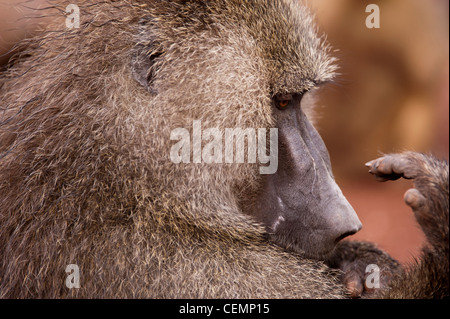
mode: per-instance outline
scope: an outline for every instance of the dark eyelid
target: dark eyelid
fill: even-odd
[[[293,100],[293,95],[291,94],[281,94],[283,95],[278,95],[274,98],[276,98],[276,100],[281,101],[289,101]]]

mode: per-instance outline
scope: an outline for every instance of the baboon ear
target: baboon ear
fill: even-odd
[[[152,32],[151,33],[152,27],[150,19],[140,21],[139,34],[137,38],[137,43],[132,52],[131,57],[131,66],[133,78],[148,91],[153,94],[157,94],[153,85],[153,81],[155,70],[155,62],[162,54],[162,53]]]

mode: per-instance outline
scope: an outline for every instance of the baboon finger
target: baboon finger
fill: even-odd
[[[409,206],[414,210],[415,210],[419,209],[425,205],[426,201],[426,198],[416,189],[414,188],[409,190],[405,193],[404,198],[405,203]]]
[[[410,179],[415,178],[414,170],[411,170],[408,159],[400,154],[396,155],[388,155],[366,163],[366,167],[370,167],[369,173],[375,175],[376,179],[380,181],[396,180],[400,178]]]
[[[361,278],[357,272],[351,271],[350,272],[346,274],[344,279],[343,281],[346,288],[347,293],[350,298],[360,298],[362,294],[364,289],[363,285],[361,281]]]

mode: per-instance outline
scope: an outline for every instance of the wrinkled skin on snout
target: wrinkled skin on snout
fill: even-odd
[[[276,119],[279,135],[278,171],[274,174],[265,176],[263,189],[255,207],[254,214],[266,227],[274,242],[290,250],[302,253],[311,258],[324,259],[331,253],[338,242],[345,237],[353,234],[360,230],[362,225],[355,212],[342,193],[335,181],[332,173],[329,154],[322,139],[303,112],[301,106],[302,95],[297,95],[276,96],[273,100],[274,106],[274,115]]]

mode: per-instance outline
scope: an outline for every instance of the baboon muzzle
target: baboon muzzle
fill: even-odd
[[[336,183],[332,174],[329,154],[322,140],[299,106],[285,111],[278,116],[279,139],[279,167],[277,173],[265,177],[264,184],[264,189],[255,214],[266,226],[274,241],[283,246],[288,247],[312,257],[320,258],[331,252],[338,241],[359,231],[362,225],[353,209]]]

